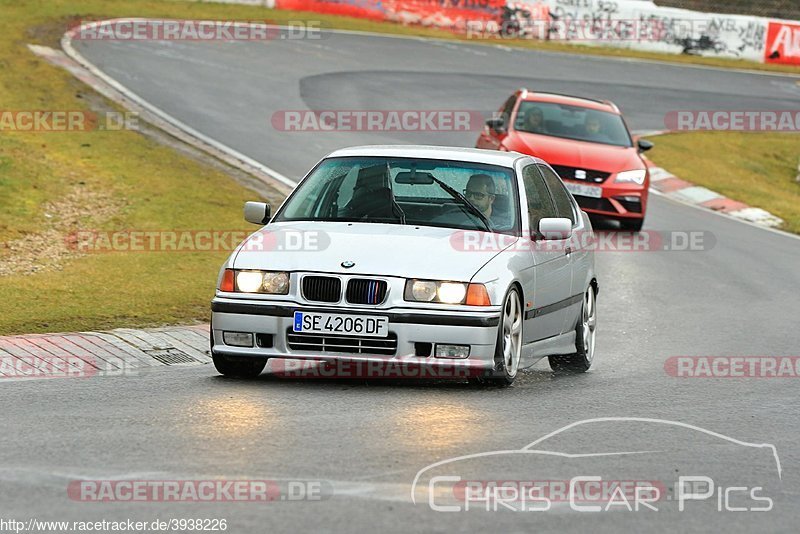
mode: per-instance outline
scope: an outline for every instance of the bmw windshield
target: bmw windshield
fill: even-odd
[[[343,221],[431,226],[505,233],[517,233],[519,225],[519,206],[513,170],[509,168],[482,164],[442,160],[375,157],[329,158],[321,162],[293,193],[276,217],[275,221]]]

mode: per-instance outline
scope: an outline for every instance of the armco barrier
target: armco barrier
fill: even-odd
[[[736,58],[761,62],[800,65],[800,22],[796,22],[752,16],[715,14],[660,6],[647,0],[330,0],[221,0],[233,3],[255,3],[280,9],[299,10],[441,27],[484,36],[513,29],[531,37],[580,42],[587,45],[624,47],[655,52]]]
[[[566,39],[570,40],[570,31],[580,30],[587,23],[594,23],[604,30],[608,27],[608,34],[598,31],[598,39],[586,40],[585,44],[624,47],[667,53],[682,53],[744,59],[761,62],[793,64],[800,64],[800,23],[751,16],[708,13],[658,6],[649,1],[635,0],[545,0],[557,30],[567,31]],[[637,39],[623,33],[628,23],[641,39]],[[615,28],[619,34],[614,35]]]

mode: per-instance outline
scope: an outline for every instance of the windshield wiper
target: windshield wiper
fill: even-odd
[[[471,212],[479,218],[479,219],[484,225],[487,231],[491,232],[490,223],[489,219],[476,207],[461,193],[444,182],[437,178],[431,175],[430,178],[445,191],[467,208]]]

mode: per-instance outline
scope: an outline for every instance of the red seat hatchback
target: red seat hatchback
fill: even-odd
[[[641,229],[645,215],[648,197],[649,173],[641,154],[654,145],[645,139],[634,143],[619,109],[611,102],[520,89],[505,102],[498,115],[488,120],[476,144],[477,148],[511,151],[515,151],[544,159],[556,170],[583,210],[588,213],[616,219],[624,229],[637,231]]]

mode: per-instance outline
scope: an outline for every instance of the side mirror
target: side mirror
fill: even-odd
[[[493,117],[486,120],[485,123],[490,129],[495,131],[499,133],[505,133],[506,129],[505,123],[505,119],[501,117]]]
[[[545,240],[561,240],[568,239],[572,234],[572,221],[567,218],[542,218],[539,223],[539,232]]]
[[[641,153],[645,152],[653,148],[654,147],[654,143],[644,139],[639,139],[637,142],[638,147],[638,151]]]
[[[271,217],[271,212],[270,207],[268,204],[261,202],[254,202],[246,202],[244,206],[244,219],[248,222],[260,225],[264,225],[268,223]]]

